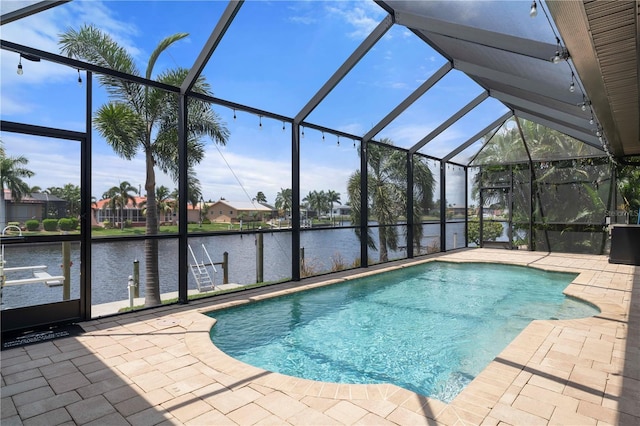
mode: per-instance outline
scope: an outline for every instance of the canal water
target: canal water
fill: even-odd
[[[102,240],[92,244],[91,264],[92,305],[128,299],[128,276],[133,275],[134,261],[139,260],[140,280],[140,297],[144,297],[144,241],[137,240],[112,242]],[[359,258],[360,243],[353,229],[341,228],[328,228],[323,230],[303,231],[301,237],[305,266],[311,275],[326,273],[336,268],[341,269],[352,267]],[[247,284],[256,283],[256,235],[221,235],[208,237],[189,237],[189,243],[196,260],[189,254],[189,263],[201,262],[208,263],[208,259],[202,247],[203,244],[213,262],[221,262],[225,251],[229,255],[229,283]],[[51,276],[62,275],[62,243],[30,244],[4,245],[5,268],[44,265]],[[291,278],[291,234],[287,232],[264,232],[263,282],[285,281]],[[37,283],[5,287],[2,292],[2,309],[7,309],[62,301],[62,287]],[[161,293],[178,292],[178,240],[158,240],[159,250],[159,269]],[[71,243],[71,299],[80,298],[80,243]],[[452,223],[447,225],[447,249],[452,249],[454,240],[458,247],[464,246],[464,223]],[[429,224],[424,227],[423,254],[427,246],[438,247],[440,224]],[[407,257],[405,246],[389,253],[389,260]],[[7,280],[33,277],[30,272],[9,272]],[[218,265],[216,274],[209,268],[216,284],[222,284],[223,271]],[[189,289],[197,289],[197,283],[189,272]],[[379,253],[370,250],[369,255],[370,262],[377,262]],[[377,229],[372,227],[374,241],[377,241]]]

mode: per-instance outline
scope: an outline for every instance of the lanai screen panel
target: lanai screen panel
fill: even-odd
[[[361,24],[350,19],[356,4],[352,2],[312,2],[284,1],[270,2],[246,1],[242,5],[207,64],[203,72],[212,82],[216,96],[227,100],[291,117],[295,116],[367,36],[372,28],[387,14],[374,3],[362,3],[362,16],[368,18]],[[213,19],[206,28],[212,28]]]
[[[468,140],[492,122],[498,117],[508,111],[504,105],[495,99],[487,98],[476,107],[461,117],[450,126],[421,149],[419,152],[426,152],[440,158],[446,156]],[[461,163],[466,165],[466,162]]]
[[[491,95],[504,103],[517,113],[521,111],[535,118],[546,120],[550,126],[598,146],[599,142],[596,136],[597,117],[591,122],[592,112],[579,78],[570,59],[555,63],[551,60],[557,51],[563,53],[563,43],[553,25],[549,23],[544,15],[545,5],[538,3],[538,16],[532,19],[529,15],[530,5],[523,2],[429,2],[392,1],[384,3],[395,9],[398,22],[412,28],[426,40],[452,60],[455,68],[463,71],[490,91]],[[574,82],[574,91],[569,91],[572,81]],[[501,18],[487,19],[488,15]]]
[[[483,89],[459,71],[452,70],[443,77],[436,83],[412,105],[388,125],[375,139],[379,141],[385,138],[393,140],[396,145],[408,149],[436,130],[439,126],[483,92]],[[429,150],[429,143],[418,152],[428,155],[432,155],[440,158],[448,153],[448,151],[436,153]]]
[[[415,35],[402,26],[393,25],[385,34],[365,55],[324,99],[305,121],[311,122],[356,135],[362,136],[409,96],[445,62],[443,58]],[[397,146],[405,147],[412,142],[404,142],[397,134],[391,137]],[[380,134],[373,139],[380,140]],[[420,121],[413,119],[412,124]]]

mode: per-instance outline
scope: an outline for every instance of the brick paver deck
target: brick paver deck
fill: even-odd
[[[640,425],[640,267],[609,264],[605,256],[534,253],[519,251],[478,249],[453,252],[436,258],[456,262],[478,261],[501,262],[581,273],[565,292],[596,304],[602,313],[588,319],[533,322],[468,386],[449,405],[391,385],[348,385],[316,382],[294,378],[248,366],[225,355],[210,342],[209,331],[215,320],[201,313],[221,306],[240,303],[323,284],[316,280],[296,284],[291,283],[175,306],[98,319],[80,324],[86,332],[81,335],[3,351],[1,355],[1,425],[127,425],[183,424],[188,425],[325,425],[342,424],[389,425],[439,424],[444,425]],[[401,267],[416,262],[404,262],[390,267]]]

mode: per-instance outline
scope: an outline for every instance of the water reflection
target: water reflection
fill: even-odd
[[[128,299],[128,277],[133,274],[133,262],[138,259],[141,285],[139,291],[140,297],[144,297],[144,276],[145,272],[144,241],[136,240],[109,242],[103,240],[92,244],[91,292],[93,305]],[[352,229],[328,229],[301,232],[301,245],[304,249],[305,262],[312,266],[314,275],[329,272],[337,265],[346,268],[353,267],[360,255],[360,243]],[[238,235],[190,237],[189,242],[199,263],[203,256],[201,248],[203,243],[214,262],[222,262],[224,251],[229,254],[229,283],[250,284],[256,282],[256,235]],[[264,247],[263,277],[265,282],[284,281],[292,277],[291,232],[263,233]],[[61,243],[44,244],[21,244],[5,246],[6,267],[45,265],[50,275],[61,275],[62,252]],[[2,298],[2,309],[7,309],[62,301],[62,287],[49,287],[42,283],[4,287]],[[178,292],[178,239],[159,240],[159,268],[161,293]],[[71,243],[71,299],[80,298],[80,243]],[[423,246],[433,245],[439,239],[439,224],[425,225]],[[450,242],[454,232],[458,233],[458,243],[461,243],[464,230],[464,223],[446,226]],[[406,249],[402,247],[388,254],[390,259],[406,258]],[[30,272],[15,272],[6,279],[28,278],[32,276]],[[223,272],[220,266],[214,280],[216,284],[222,284]],[[197,289],[195,279],[189,274],[189,289]],[[372,261],[377,262],[378,253],[372,250],[369,255]],[[374,227],[373,237],[377,241],[377,233]],[[195,262],[190,256],[189,261]]]

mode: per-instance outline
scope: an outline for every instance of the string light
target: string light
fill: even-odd
[[[233,118],[235,121],[237,117],[236,115],[236,111],[237,110],[233,109]]]
[[[285,123],[283,120],[283,122],[282,129],[284,133],[285,130]]]
[[[354,138],[353,143],[353,147],[356,148],[356,141]]]
[[[570,92],[573,93],[575,92],[575,84],[574,79],[575,81],[575,76],[572,70],[571,77],[571,83],[569,89]]]
[[[81,86],[82,86],[82,80],[79,68],[78,71],[78,85]]]
[[[340,146],[340,142],[339,135],[337,137],[337,146],[339,147]]]
[[[322,140],[324,141],[325,140],[325,136],[323,130],[322,132]]]
[[[302,127],[301,137],[304,138],[305,136],[304,127]]]
[[[594,124],[594,119],[593,115],[592,115],[589,121],[589,124],[592,125]]]
[[[22,75],[23,73],[23,68],[21,62],[22,56],[20,56],[19,63],[17,67],[17,73],[18,75]]]
[[[531,8],[529,13],[531,18],[535,18],[537,15],[537,5],[535,0],[533,0],[532,5],[531,3]]]
[[[262,129],[262,124],[261,120],[262,116],[260,114],[259,116],[259,127],[261,131]]]

